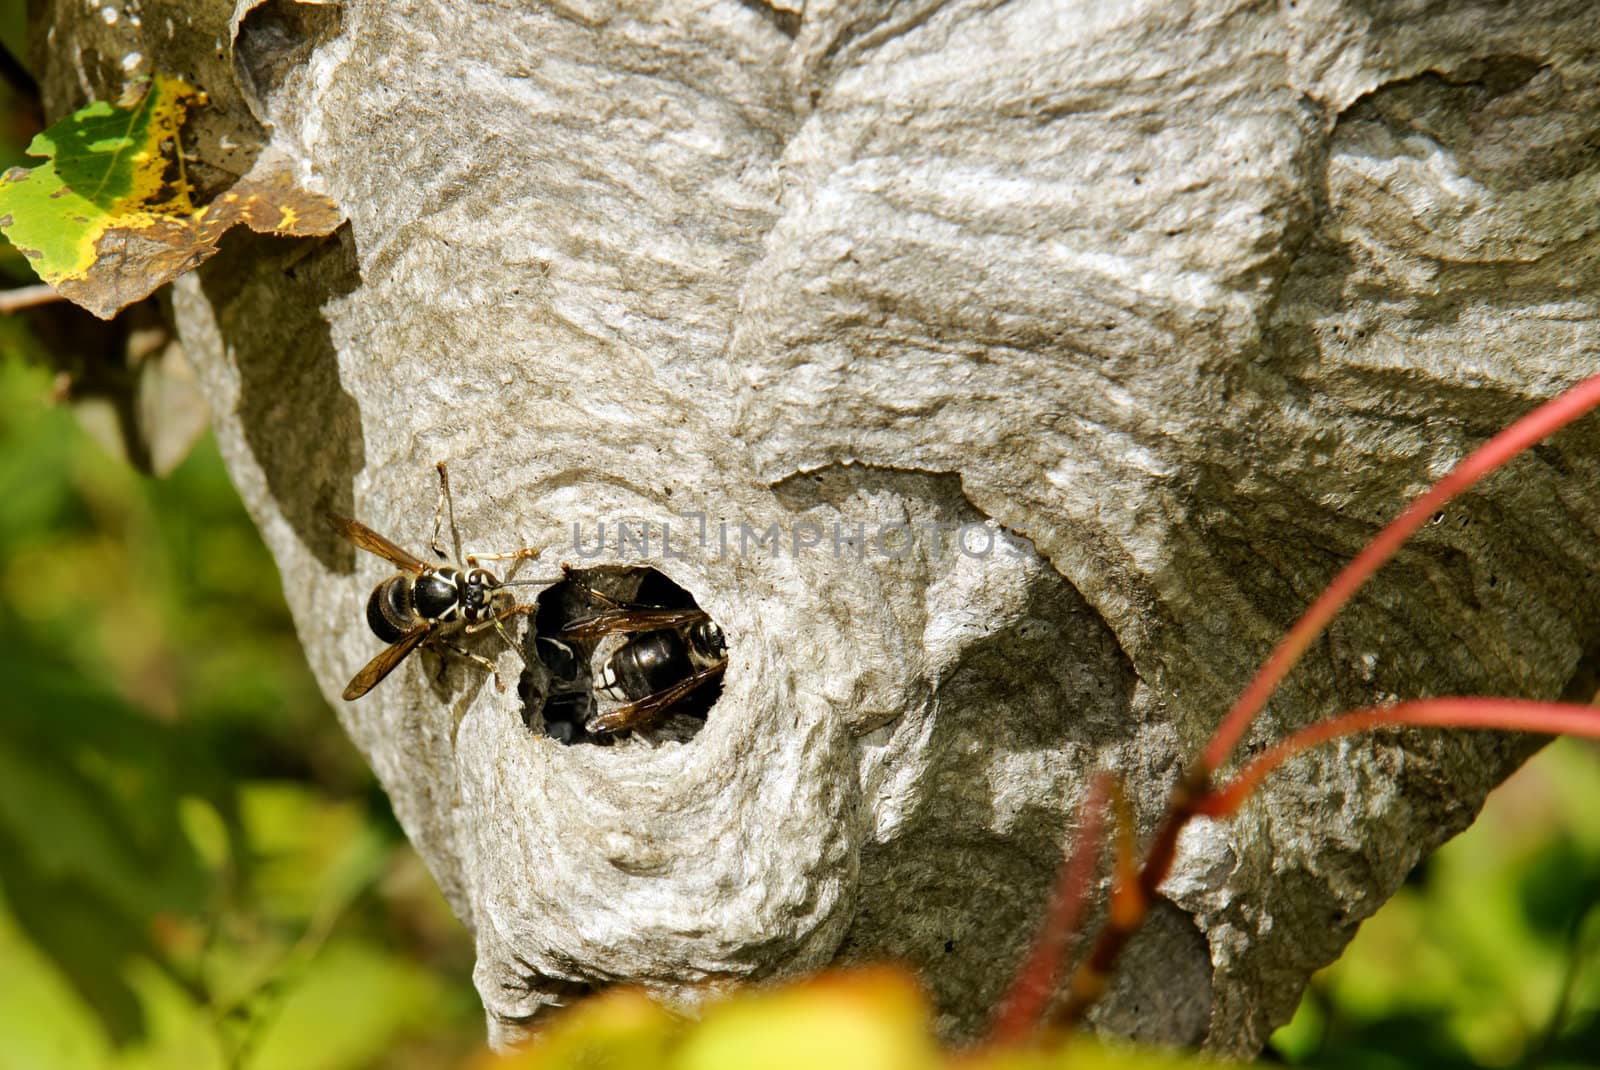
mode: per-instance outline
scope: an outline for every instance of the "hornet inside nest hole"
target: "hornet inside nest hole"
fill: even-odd
[[[540,593],[524,650],[527,666],[518,685],[528,727],[568,744],[585,743],[607,745],[632,733],[653,742],[692,739],[704,725],[708,712],[720,696],[728,656],[722,630],[684,589],[653,568],[603,567],[567,570],[565,578]]]

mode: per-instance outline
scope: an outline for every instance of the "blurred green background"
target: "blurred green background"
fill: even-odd
[[[483,1016],[471,983],[471,944],[400,832],[385,799],[313,684],[291,626],[276,571],[230,484],[208,434],[164,480],[143,475],[100,442],[116,443],[142,369],[130,366],[128,325],[106,327],[73,307],[58,305],[0,319],[0,1070],[251,1067],[305,1070],[457,1066],[482,1046]],[[10,77],[0,87],[0,168],[17,164],[40,120]],[[22,3],[0,1],[0,37],[13,57],[23,55]],[[21,257],[0,241],[0,288],[37,282]],[[161,334],[149,307],[131,311],[155,338]],[[180,389],[170,415],[187,418]]]
[[[0,921],[0,1068],[228,1066],[318,1068],[455,1065],[483,1036],[468,940],[395,824],[386,801],[314,687],[288,619],[274,566],[236,498],[208,436],[165,481],[141,476],[84,434],[71,408],[48,405],[52,382],[14,320],[4,320],[0,376]]]
[[[1285,1061],[1326,1068],[1600,1067],[1600,823],[1600,749],[1591,742],[1563,738],[1550,745],[1494,792],[1476,824],[1421,864],[1402,889],[1364,925],[1338,962],[1315,977],[1293,1022],[1274,1037],[1274,1054]]]
[[[0,321],[0,1069],[455,1067],[480,1045],[483,1018],[470,983],[471,948],[310,678],[291,626],[275,569],[235,496],[209,435],[163,480],[144,475],[101,445],[116,422],[107,404],[68,402],[130,378],[124,337],[62,307]],[[1483,820],[1427,863],[1310,990],[1295,1021],[1277,1035],[1265,1059],[1321,1067],[1600,1067],[1600,749],[1566,740],[1548,749],[1497,794]],[[5,98],[0,167],[17,163],[31,126],[25,103]],[[31,283],[30,271],[8,247],[0,255],[0,285]],[[20,5],[0,3],[0,37],[17,53]]]

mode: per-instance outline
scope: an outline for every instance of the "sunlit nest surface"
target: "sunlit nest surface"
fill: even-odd
[[[569,571],[568,578],[542,591],[525,646],[526,668],[518,684],[528,728],[567,744],[609,745],[630,738],[649,742],[690,741],[701,729],[722,691],[722,680],[714,662],[725,659],[719,627],[705,615],[687,591],[653,568],[604,567]],[[595,720],[630,706],[647,708],[661,703],[660,710],[640,717],[634,726],[616,731],[597,730]]]

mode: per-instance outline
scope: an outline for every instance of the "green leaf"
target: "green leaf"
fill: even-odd
[[[0,961],[6,964],[0,972],[0,1034],[6,1038],[0,1049],[0,1070],[24,1070],[44,1066],[93,1067],[103,1065],[111,1046],[96,1017],[80,999],[52,961],[33,947],[12,917],[4,898],[0,898]]]
[[[397,1037],[416,1029],[444,996],[440,982],[423,968],[381,949],[347,939],[331,943],[287,989],[282,1007],[267,1024],[247,1066],[252,1070],[353,1070],[374,1065],[390,1048]]]
[[[31,169],[13,168],[0,181],[0,229],[31,260],[42,279],[54,285],[85,277],[99,255],[98,243],[109,230],[136,231],[194,214],[173,140],[198,94],[183,81],[158,75],[138,103],[126,109],[98,100],[34,137],[27,154],[48,160]]]
[[[27,153],[47,161],[31,169],[13,168],[0,177],[0,229],[27,258],[39,276],[71,300],[104,319],[210,257],[223,233],[240,222],[261,233],[307,236],[331,233],[342,218],[327,198],[298,189],[285,162],[265,156],[249,174],[206,206],[194,205],[187,180],[180,131],[189,109],[205,104],[204,95],[178,79],[157,74],[140,99],[119,106],[98,100],[47,129],[35,138]]]

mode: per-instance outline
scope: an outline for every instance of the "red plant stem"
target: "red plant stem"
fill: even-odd
[[[1064,967],[1066,945],[1077,925],[1094,878],[1101,852],[1104,816],[1114,783],[1109,772],[1098,772],[1078,810],[1079,821],[1070,854],[1061,868],[1045,920],[1028,959],[1003,1000],[988,1039],[989,1044],[1015,1045],[1035,1027],[1047,1003],[1055,993]]]
[[[1074,973],[1067,1002],[1052,1018],[1056,1023],[1069,1026],[1078,1022],[1099,996],[1122,949],[1143,922],[1156,891],[1170,871],[1182,830],[1197,813],[1230,814],[1269,771],[1292,755],[1323,740],[1385,724],[1404,723],[1571,733],[1600,737],[1600,716],[1588,708],[1499,699],[1435,699],[1355,713],[1304,729],[1256,759],[1221,792],[1213,792],[1210,781],[1283,678],[1355,592],[1444,504],[1522,451],[1600,405],[1599,374],[1582,381],[1512,424],[1471,454],[1385,528],[1335,578],[1278,645],[1227,714],[1195,765],[1175,787],[1166,815],[1151,841],[1132,891],[1113,889],[1120,902],[1089,954]]]
[[[1600,739],[1600,708],[1505,698],[1456,697],[1419,700],[1350,712],[1301,729],[1251,760],[1225,785],[1194,801],[1193,813],[1216,817],[1231,815],[1268,774],[1294,756],[1331,739],[1386,726],[1422,726],[1505,730],[1554,734],[1568,734]]]
[[[1113,890],[1114,907],[1089,953],[1074,971],[1066,1001],[1051,1017],[1054,1023],[1067,1027],[1075,1026],[1099,998],[1124,947],[1143,924],[1157,889],[1170,870],[1180,833],[1194,814],[1193,802],[1204,785],[1186,777],[1175,787],[1166,815],[1153,838],[1133,883]]]
[[[1577,735],[1600,739],[1600,708],[1500,698],[1437,698],[1357,711],[1303,728],[1253,760],[1224,787],[1213,791],[1206,787],[1207,777],[1199,770],[1177,786],[1132,890],[1119,889],[1114,892],[1124,903],[1102,930],[1091,952],[1075,971],[1067,1001],[1052,1019],[1059,1025],[1074,1026],[1097,1000],[1124,946],[1142,924],[1156,891],[1168,875],[1181,831],[1195,815],[1226,816],[1234,812],[1267,774],[1292,756],[1329,739],[1388,725],[1481,728]]]
[[[1113,781],[1110,801],[1115,820],[1113,841],[1114,845],[1113,882],[1109,914],[1109,924],[1122,924],[1143,914],[1143,905],[1138,900],[1137,889],[1141,861],[1137,850],[1135,825],[1126,794],[1120,782]]]
[[[1515,422],[1472,453],[1386,527],[1334,579],[1277,646],[1233,706],[1202,753],[1202,767],[1207,774],[1221,767],[1277,686],[1332,619],[1372,574],[1396,553],[1402,544],[1447,502],[1523,450],[1600,405],[1600,374],[1584,380]]]

